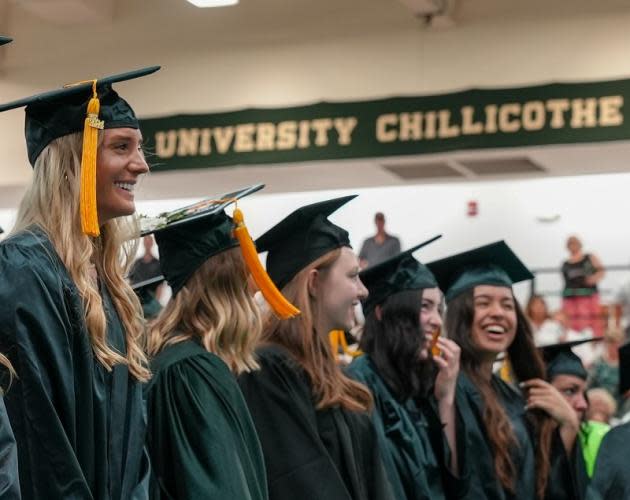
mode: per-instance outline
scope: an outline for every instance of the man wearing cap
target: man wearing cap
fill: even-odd
[[[134,188],[140,176],[148,172],[138,120],[129,104],[116,93],[111,84],[150,74],[158,70],[158,66],[68,86],[0,106],[0,112],[25,106],[25,128],[28,158],[34,169],[33,180],[22,199],[13,231],[0,245],[0,350],[7,353],[18,374],[6,396],[7,411],[17,440],[21,494],[28,499],[69,499],[117,500],[147,498],[149,466],[144,446],[145,424],[141,386],[150,376],[141,342],[143,332],[139,304],[125,277],[126,263],[135,252],[125,240],[130,234],[126,217],[135,214]]]

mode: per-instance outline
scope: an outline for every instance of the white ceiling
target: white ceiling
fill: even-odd
[[[16,86],[33,84],[28,79],[33,71],[14,71],[21,68],[53,68],[57,66],[76,66],[87,59],[101,58],[111,63],[124,46],[126,60],[135,53],[138,59],[146,58],[147,48],[158,55],[162,52],[179,53],[203,46],[217,51],[275,43],[282,45],[362,36],[367,33],[438,29],[426,26],[425,20],[416,18],[403,0],[241,0],[237,6],[214,9],[199,9],[183,0],[0,0],[0,32],[14,37],[19,42],[11,45],[11,50],[0,49],[0,69]],[[204,195],[210,183],[216,192],[259,178],[265,181],[269,192],[409,184],[415,180],[405,181],[381,166],[444,162],[460,173],[461,177],[435,178],[421,182],[450,182],[475,181],[503,176],[476,177],[460,165],[460,161],[499,158],[527,158],[542,168],[542,172],[531,174],[509,174],[508,179],[533,176],[587,174],[629,171],[630,143],[620,142],[594,145],[557,146],[490,151],[461,152],[415,157],[358,160],[312,164],[285,165],[158,173],[147,178],[139,194],[144,200]],[[629,0],[527,0],[458,0],[450,11],[455,31],[478,20],[535,19],[543,15],[546,19],[596,16],[614,12],[630,13]],[[0,186],[0,207],[14,207],[23,190],[21,186]]]

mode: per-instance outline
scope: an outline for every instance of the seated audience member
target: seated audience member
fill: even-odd
[[[594,362],[589,370],[589,388],[602,388],[607,390],[610,395],[618,395],[619,375],[619,348],[623,339],[623,335],[620,329],[608,329],[605,334],[600,355]],[[622,404],[622,399],[620,394],[616,398],[617,407],[620,408]]]
[[[617,411],[617,404],[614,398],[606,389],[600,388],[592,388],[587,391],[588,408],[586,414],[586,420],[610,424]]]

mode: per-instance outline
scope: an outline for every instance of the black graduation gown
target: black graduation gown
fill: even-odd
[[[0,396],[0,499],[7,500],[16,500],[20,498],[20,492],[18,472],[17,454],[17,450],[15,441],[6,410],[3,398]]]
[[[148,424],[147,440],[152,466],[151,499],[213,499],[264,500],[268,498],[263,454],[251,417],[235,378],[225,363],[217,356],[208,352],[193,340],[187,340],[166,347],[152,362],[153,377],[146,389]]]
[[[630,500],[630,422],[613,428],[605,435],[599,449],[592,478],[589,486],[587,500]]]
[[[510,420],[519,445],[513,449],[512,458],[516,468],[515,495],[503,488],[495,474],[493,455],[482,418],[483,402],[480,394],[466,375],[460,372],[458,380],[456,402],[466,424],[467,454],[467,462],[470,467],[470,486],[467,498],[471,500],[487,499],[498,500],[536,500],[535,450],[533,432],[526,418],[525,401],[517,389],[493,374],[492,385]],[[550,459],[550,475],[545,498],[556,500],[572,500],[576,499],[574,481],[571,471],[571,465],[564,451],[559,435],[555,432]]]
[[[405,500],[461,498],[466,494],[469,479],[465,471],[465,455],[462,451],[464,447],[459,447],[460,469],[463,473],[459,478],[450,473],[450,452],[439,416],[430,400],[424,400],[422,406],[411,400],[403,402],[396,399],[378,372],[369,355],[365,355],[354,360],[347,370],[348,375],[369,387],[374,397],[374,410],[371,415],[377,434],[383,460],[396,499]],[[458,428],[461,443],[465,441],[464,428]]]
[[[117,364],[110,372],[100,364],[94,356],[85,322],[81,296],[46,235],[35,227],[0,243],[0,351],[8,356],[18,375],[5,396],[7,411],[17,441],[20,482],[23,497],[30,499],[97,499],[109,500],[146,498],[148,493],[148,458],[144,451],[145,426],[141,385],[131,377],[126,366]],[[124,330],[107,291],[103,289],[102,294],[107,320],[107,342],[122,354],[126,351]]]
[[[384,500],[393,498],[378,449],[375,431],[367,414],[348,411],[338,407],[319,410],[315,409],[311,385],[305,373],[283,348],[276,346],[267,346],[257,350],[260,370],[239,376],[239,382],[253,418],[261,441],[266,463],[270,500]]]

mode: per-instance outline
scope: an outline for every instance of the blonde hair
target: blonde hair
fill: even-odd
[[[262,326],[261,314],[255,301],[248,289],[248,273],[239,248],[233,248],[210,257],[189,279],[184,287],[170,301],[149,328],[148,352],[153,357],[167,346],[189,339],[198,339],[206,350],[219,356],[228,366],[233,373],[238,374],[258,368],[254,355],[255,346],[261,334]]]
[[[86,324],[95,356],[106,369],[111,370],[115,364],[126,364],[133,377],[144,382],[150,377],[142,344],[144,332],[140,304],[134,292],[123,277],[136,253],[137,239],[132,238],[139,232],[134,218],[119,218],[110,220],[101,226],[101,235],[96,238],[90,238],[82,233],[79,213],[82,134],[76,133],[56,139],[45,148],[35,162],[33,179],[20,204],[15,225],[12,234],[37,226],[45,232],[70,275],[82,299]],[[93,268],[108,290],[126,334],[126,358],[108,345],[106,314]]]
[[[337,249],[324,255],[299,272],[282,290],[283,295],[302,312],[299,316],[286,320],[280,320],[272,313],[266,314],[263,332],[263,341],[281,346],[288,350],[309,376],[317,403],[317,408],[321,409],[339,405],[351,411],[366,411],[372,408],[373,398],[368,388],[346,376],[336,362],[328,336],[328,332],[317,332],[315,329],[317,309],[308,291],[308,280],[310,272],[315,269],[324,272],[332,266],[341,254],[341,250]]]

